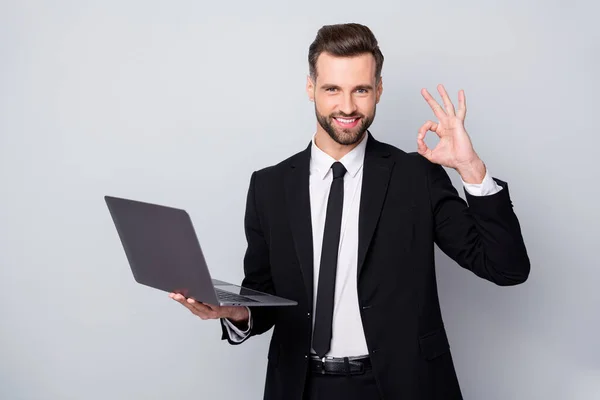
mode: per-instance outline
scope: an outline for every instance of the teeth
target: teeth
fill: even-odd
[[[335,118],[339,121],[343,123],[349,124],[354,122],[357,119],[349,119]]]

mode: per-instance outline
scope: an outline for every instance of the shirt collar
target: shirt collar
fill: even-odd
[[[316,133],[312,138],[310,168],[311,174],[315,174],[319,179],[325,179],[331,168],[332,164],[337,161],[332,157],[317,147],[315,140]],[[369,133],[367,131],[359,144],[343,157],[339,160],[344,166],[350,176],[355,177],[362,167],[363,166],[367,140]]]

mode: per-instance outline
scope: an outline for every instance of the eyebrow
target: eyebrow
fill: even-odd
[[[353,91],[361,89],[372,90],[373,90],[373,86],[366,84],[367,85],[362,84],[364,85],[358,85],[353,88]],[[321,85],[322,90],[323,89],[333,88],[337,89],[341,89],[342,88],[337,85],[333,84],[325,84]]]

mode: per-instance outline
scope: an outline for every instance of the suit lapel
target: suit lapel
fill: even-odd
[[[287,211],[295,247],[297,253],[310,307],[312,308],[313,292],[313,245],[311,215],[309,185],[310,144],[307,149],[300,153],[292,160],[292,164],[285,179],[285,186]]]
[[[382,208],[386,195],[392,169],[394,162],[389,153],[382,144],[369,135],[365,155],[359,215],[358,269],[357,274],[360,275],[373,234],[378,223]]]

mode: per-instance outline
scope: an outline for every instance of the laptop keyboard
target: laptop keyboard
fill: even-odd
[[[253,302],[258,302],[258,301],[251,299],[247,297],[236,294],[229,292],[224,291],[218,288],[215,288],[217,295],[217,296],[220,301],[233,302],[246,302],[244,303]]]

